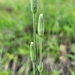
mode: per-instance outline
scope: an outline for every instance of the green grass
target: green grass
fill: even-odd
[[[33,34],[32,27],[32,16],[30,8],[30,1],[24,0],[5,0],[0,0],[0,67],[0,75],[17,75],[21,74],[21,75],[25,74],[28,75],[32,75],[32,67],[29,54],[30,54],[30,46],[29,46],[33,36],[31,35]],[[45,37],[43,39],[43,62],[47,56],[53,59],[54,66],[52,70],[51,75],[57,75],[59,73],[60,69],[61,66],[65,66],[60,62],[59,63],[59,58],[61,55],[59,49],[61,44],[63,44],[67,47],[67,51],[66,56],[70,56],[65,58],[69,59],[69,57],[74,60],[70,60],[71,65],[72,64],[75,64],[74,61],[75,61],[74,57],[75,39],[75,5],[75,1],[73,0],[40,0],[43,1],[43,9],[42,9],[40,1],[39,4],[38,11],[36,16],[36,20],[38,20],[38,17],[41,12],[44,12],[44,16],[45,30]],[[73,75],[74,75],[75,67],[75,66],[72,67],[71,66],[68,72],[72,73],[70,74]],[[43,75],[51,74],[47,71],[47,70],[45,66],[44,65],[44,70]],[[14,72],[12,69],[13,69],[12,66],[14,66],[14,63],[17,68]],[[37,36],[37,40],[38,40],[38,36],[36,35]],[[44,61],[43,63],[45,63]],[[68,65],[70,65],[69,63]],[[64,74],[66,75],[66,73]],[[50,61],[49,62],[50,64]]]

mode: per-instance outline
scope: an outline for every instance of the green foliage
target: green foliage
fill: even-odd
[[[12,75],[11,71],[5,71],[7,72],[3,71],[0,71],[0,75]]]
[[[30,8],[30,2],[26,0],[7,0],[0,0],[0,75],[15,75],[20,74],[22,75],[23,73],[27,75],[32,75],[31,68],[31,62],[29,56],[30,52],[30,48],[29,46],[33,36],[31,35],[33,34],[32,27],[32,16]],[[68,55],[72,60],[71,62],[74,67],[71,70],[71,75],[74,75],[75,67],[75,0],[40,0],[38,4],[39,5],[38,10],[36,17],[38,20],[38,17],[39,13],[43,12],[44,14],[44,18],[45,28],[45,37],[43,39],[43,55],[51,55],[53,57],[54,61],[55,62],[59,57],[59,50],[60,44],[63,44],[68,45],[68,48],[72,45],[72,48],[70,50],[74,53],[72,54],[68,54]],[[15,62],[16,66],[18,66],[17,70],[15,74],[13,74],[12,68],[13,62]],[[52,75],[58,75],[59,72],[57,71],[55,72],[53,72]],[[46,72],[44,73],[43,71],[43,75],[44,75],[48,74]],[[59,66],[55,63],[56,67]],[[69,44],[71,45],[69,47],[68,43]],[[43,9],[43,10],[40,9],[44,8]],[[37,26],[37,21],[36,24]],[[43,3],[41,3],[42,1]],[[41,5],[43,4],[43,6]],[[31,74],[28,74],[29,73]]]

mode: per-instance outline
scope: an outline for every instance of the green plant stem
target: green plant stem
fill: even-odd
[[[35,75],[35,62],[33,62],[33,75]]]
[[[34,52],[35,56],[34,54],[35,58],[35,63],[34,61],[35,65],[35,67],[34,65],[36,75],[38,75],[37,65],[38,63],[38,55],[37,51],[36,38],[36,27],[35,20],[36,22],[35,17],[35,13],[33,13],[33,32],[34,44]]]
[[[33,33],[34,45],[34,50],[35,52],[34,53],[36,54],[36,30],[35,19],[35,13],[33,13]],[[36,57],[35,55],[35,59],[36,61]]]
[[[40,67],[42,70],[42,36],[39,36],[39,46],[40,58]],[[41,70],[40,75],[42,75],[42,71]]]
[[[42,75],[42,72],[40,72],[40,75]]]
[[[39,47],[40,57],[40,61],[42,64],[42,38],[43,37],[39,36]]]

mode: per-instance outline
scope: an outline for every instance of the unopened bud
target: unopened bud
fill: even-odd
[[[38,24],[38,34],[39,36],[43,36],[44,34],[44,23],[43,14],[40,14]]]
[[[35,43],[31,42],[30,47],[30,55],[32,63],[34,60],[34,51],[33,53],[34,49],[34,44]]]
[[[31,0],[31,11],[34,13],[36,13],[37,9],[37,0]]]

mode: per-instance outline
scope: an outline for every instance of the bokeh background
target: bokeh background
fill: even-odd
[[[39,0],[38,5],[38,10],[36,16],[36,25],[38,25],[38,17],[41,12],[42,14],[43,12],[44,16],[45,34],[43,40],[43,57],[42,59],[44,68],[43,75],[75,75],[75,0]],[[30,0],[0,0],[0,75],[32,75],[32,64],[30,58],[30,43],[33,39],[32,16],[31,10],[30,7]],[[36,33],[37,41],[38,43],[38,36]],[[39,57],[38,58],[39,60]]]

